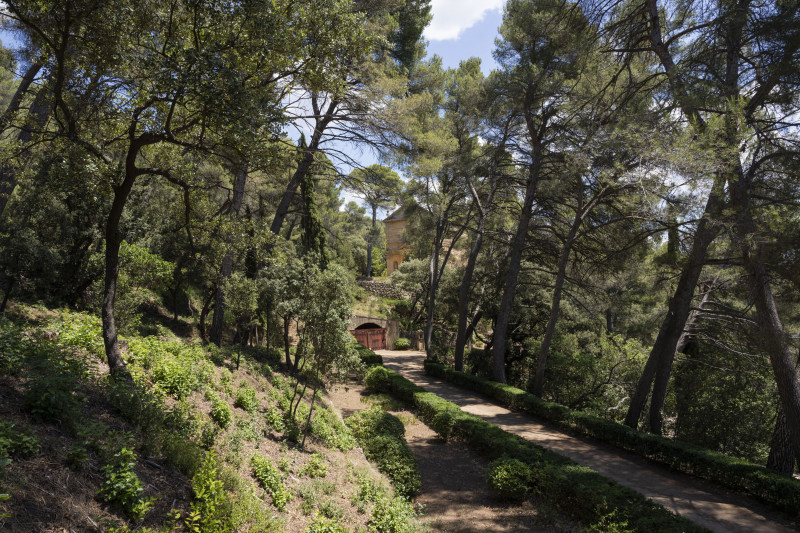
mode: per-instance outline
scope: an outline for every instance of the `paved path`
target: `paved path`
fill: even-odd
[[[398,372],[416,384],[458,405],[465,411],[480,417],[510,432],[514,433],[563,455],[641,493],[669,509],[715,532],[783,532],[798,531],[799,524],[782,514],[771,510],[750,497],[732,492],[695,477],[675,472],[651,463],[629,452],[570,435],[552,427],[529,415],[507,409],[499,406],[486,397],[426,375],[423,368],[424,353],[410,351],[377,351],[383,357],[385,366]]]

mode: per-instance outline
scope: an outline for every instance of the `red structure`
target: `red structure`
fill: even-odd
[[[374,324],[368,323],[362,325],[355,329],[350,331],[360,344],[372,350],[386,349],[386,328],[381,328]]]

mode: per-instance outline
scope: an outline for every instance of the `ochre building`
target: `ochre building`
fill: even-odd
[[[399,266],[403,261],[409,249],[408,245],[404,239],[404,231],[408,220],[405,211],[405,207],[400,207],[389,215],[384,219],[386,240],[386,255],[387,275],[391,275]]]

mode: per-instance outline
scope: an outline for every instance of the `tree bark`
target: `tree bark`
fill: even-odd
[[[230,278],[233,268],[233,251],[229,249],[226,253],[223,259],[220,274],[220,283],[218,283],[215,298],[214,314],[210,336],[210,341],[218,346],[221,346],[224,327],[225,300],[224,297],[224,282]],[[232,203],[230,208],[229,213],[232,218],[238,217],[243,203],[244,191],[248,174],[248,165],[246,161],[241,161],[237,170],[237,174],[234,182]]]
[[[541,397],[543,392],[544,377],[550,348],[560,312],[560,305],[563,287],[573,243],[584,217],[584,213],[577,213],[563,246],[559,259],[549,318],[540,349],[532,392],[535,395]]]
[[[457,330],[455,343],[454,366],[457,371],[463,371],[464,351],[467,339],[472,337],[467,335],[467,316],[469,311],[470,291],[473,276],[479,253],[482,247],[484,232],[489,209],[492,204],[497,186],[496,172],[492,172],[491,188],[485,206],[482,205],[476,191],[471,182],[469,184],[471,194],[479,212],[479,218],[475,240],[469,254],[463,278],[459,289],[458,304]]]
[[[655,376],[659,373],[658,388],[651,403],[651,431],[654,431],[653,424],[660,433],[660,415],[666,396],[666,388],[676,349],[685,327],[690,313],[692,299],[704,265],[708,248],[720,231],[719,226],[713,221],[722,209],[722,190],[724,182],[718,178],[709,196],[702,219],[698,223],[688,261],[681,274],[674,293],[670,300],[667,312],[636,388],[626,415],[625,424],[633,428],[637,428]]]
[[[319,149],[323,134],[328,125],[335,119],[334,114],[339,104],[339,100],[333,99],[323,115],[318,115],[313,134],[311,140],[305,150],[296,170],[293,174],[282,197],[272,221],[270,228],[271,233],[277,237],[280,233],[281,228],[288,212],[297,189],[310,170],[316,153]],[[266,245],[268,251],[273,248],[274,243]],[[313,103],[316,109],[316,99]]]
[[[513,302],[521,269],[521,258],[532,214],[533,205],[539,181],[539,164],[538,157],[535,157],[529,171],[529,175],[526,186],[526,190],[517,228],[511,244],[509,264],[501,302],[498,311],[496,324],[494,329],[492,354],[493,362],[493,375],[495,382],[506,383],[505,368],[505,351],[507,339],[507,332]]]
[[[436,294],[437,293],[439,278],[438,274],[439,266],[439,250],[442,239],[444,228],[444,221],[441,219],[437,221],[435,238],[432,253],[429,262],[429,281],[428,308],[424,340],[427,360],[432,358],[432,341]]]
[[[45,105],[49,91],[46,86],[39,90],[33,101],[29,110],[28,120],[23,124],[16,137],[17,142],[21,144],[22,148],[19,155],[20,167],[25,167],[29,155],[29,149],[27,145],[32,140],[34,132],[42,129],[50,116],[51,106]],[[28,69],[22,79],[7,109],[0,120],[0,132],[4,132],[9,126],[32,82],[43,65],[34,62]],[[8,202],[16,186],[18,169],[13,165],[4,162],[0,167],[0,220],[1,220]],[[32,119],[32,123],[28,122]]]
[[[372,261],[373,241],[375,232],[376,224],[376,214],[377,206],[372,204],[372,231],[369,237],[367,245],[367,258],[366,271],[365,273],[367,278],[371,278],[372,274]]]

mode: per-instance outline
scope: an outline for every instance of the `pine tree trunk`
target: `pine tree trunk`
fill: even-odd
[[[797,447],[793,445],[787,421],[785,415],[781,406],[779,404],[777,416],[776,425],[770,444],[769,456],[767,460],[766,467],[779,473],[788,476],[793,474],[795,462],[797,457]]]
[[[24,147],[19,157],[22,163],[21,168],[26,165],[29,155],[28,143],[32,140],[34,132],[42,129],[50,116],[51,108],[46,102],[49,91],[46,86],[39,90],[28,111],[28,119],[21,127],[16,137],[18,142]],[[0,120],[0,133],[5,132],[12,120],[36,75],[43,66],[38,63],[34,63],[28,69],[22,79],[8,107]],[[0,220],[1,220],[8,202],[13,193],[17,183],[16,178],[19,171],[15,166],[7,164],[0,164]]]
[[[214,314],[210,335],[210,341],[218,346],[221,346],[224,327],[225,302],[224,293],[224,284],[231,276],[233,269],[233,253],[230,249],[223,258],[220,274],[220,281],[217,285],[215,297]],[[238,167],[233,189],[233,198],[229,213],[232,218],[238,217],[243,203],[244,191],[248,174],[248,163],[242,160]]]
[[[659,373],[658,390],[651,402],[651,431],[660,432],[661,422],[661,413],[666,396],[666,388],[676,349],[689,317],[694,292],[703,268],[708,248],[719,233],[720,228],[712,222],[722,208],[721,193],[723,181],[718,179],[708,198],[703,217],[698,224],[688,261],[682,272],[674,293],[669,303],[667,314],[663,320],[657,337],[638,383],[625,418],[625,424],[633,428],[637,428],[654,379]]]
[[[444,223],[441,219],[437,223],[434,244],[429,264],[429,280],[428,311],[427,315],[424,341],[427,359],[432,359],[432,342],[436,295],[439,281],[439,250],[442,239]]]
[[[550,347],[555,331],[560,311],[560,303],[571,249],[583,218],[577,213],[560,254],[552,300],[550,315],[540,349],[532,392],[535,395],[541,397],[543,392],[544,379]]]
[[[530,169],[526,187],[526,191],[516,231],[511,244],[510,257],[503,293],[497,316],[493,337],[493,377],[496,382],[506,383],[505,368],[505,352],[507,340],[507,334],[513,302],[521,269],[521,260],[529,226],[538,183],[539,172],[537,159],[535,160]]]

